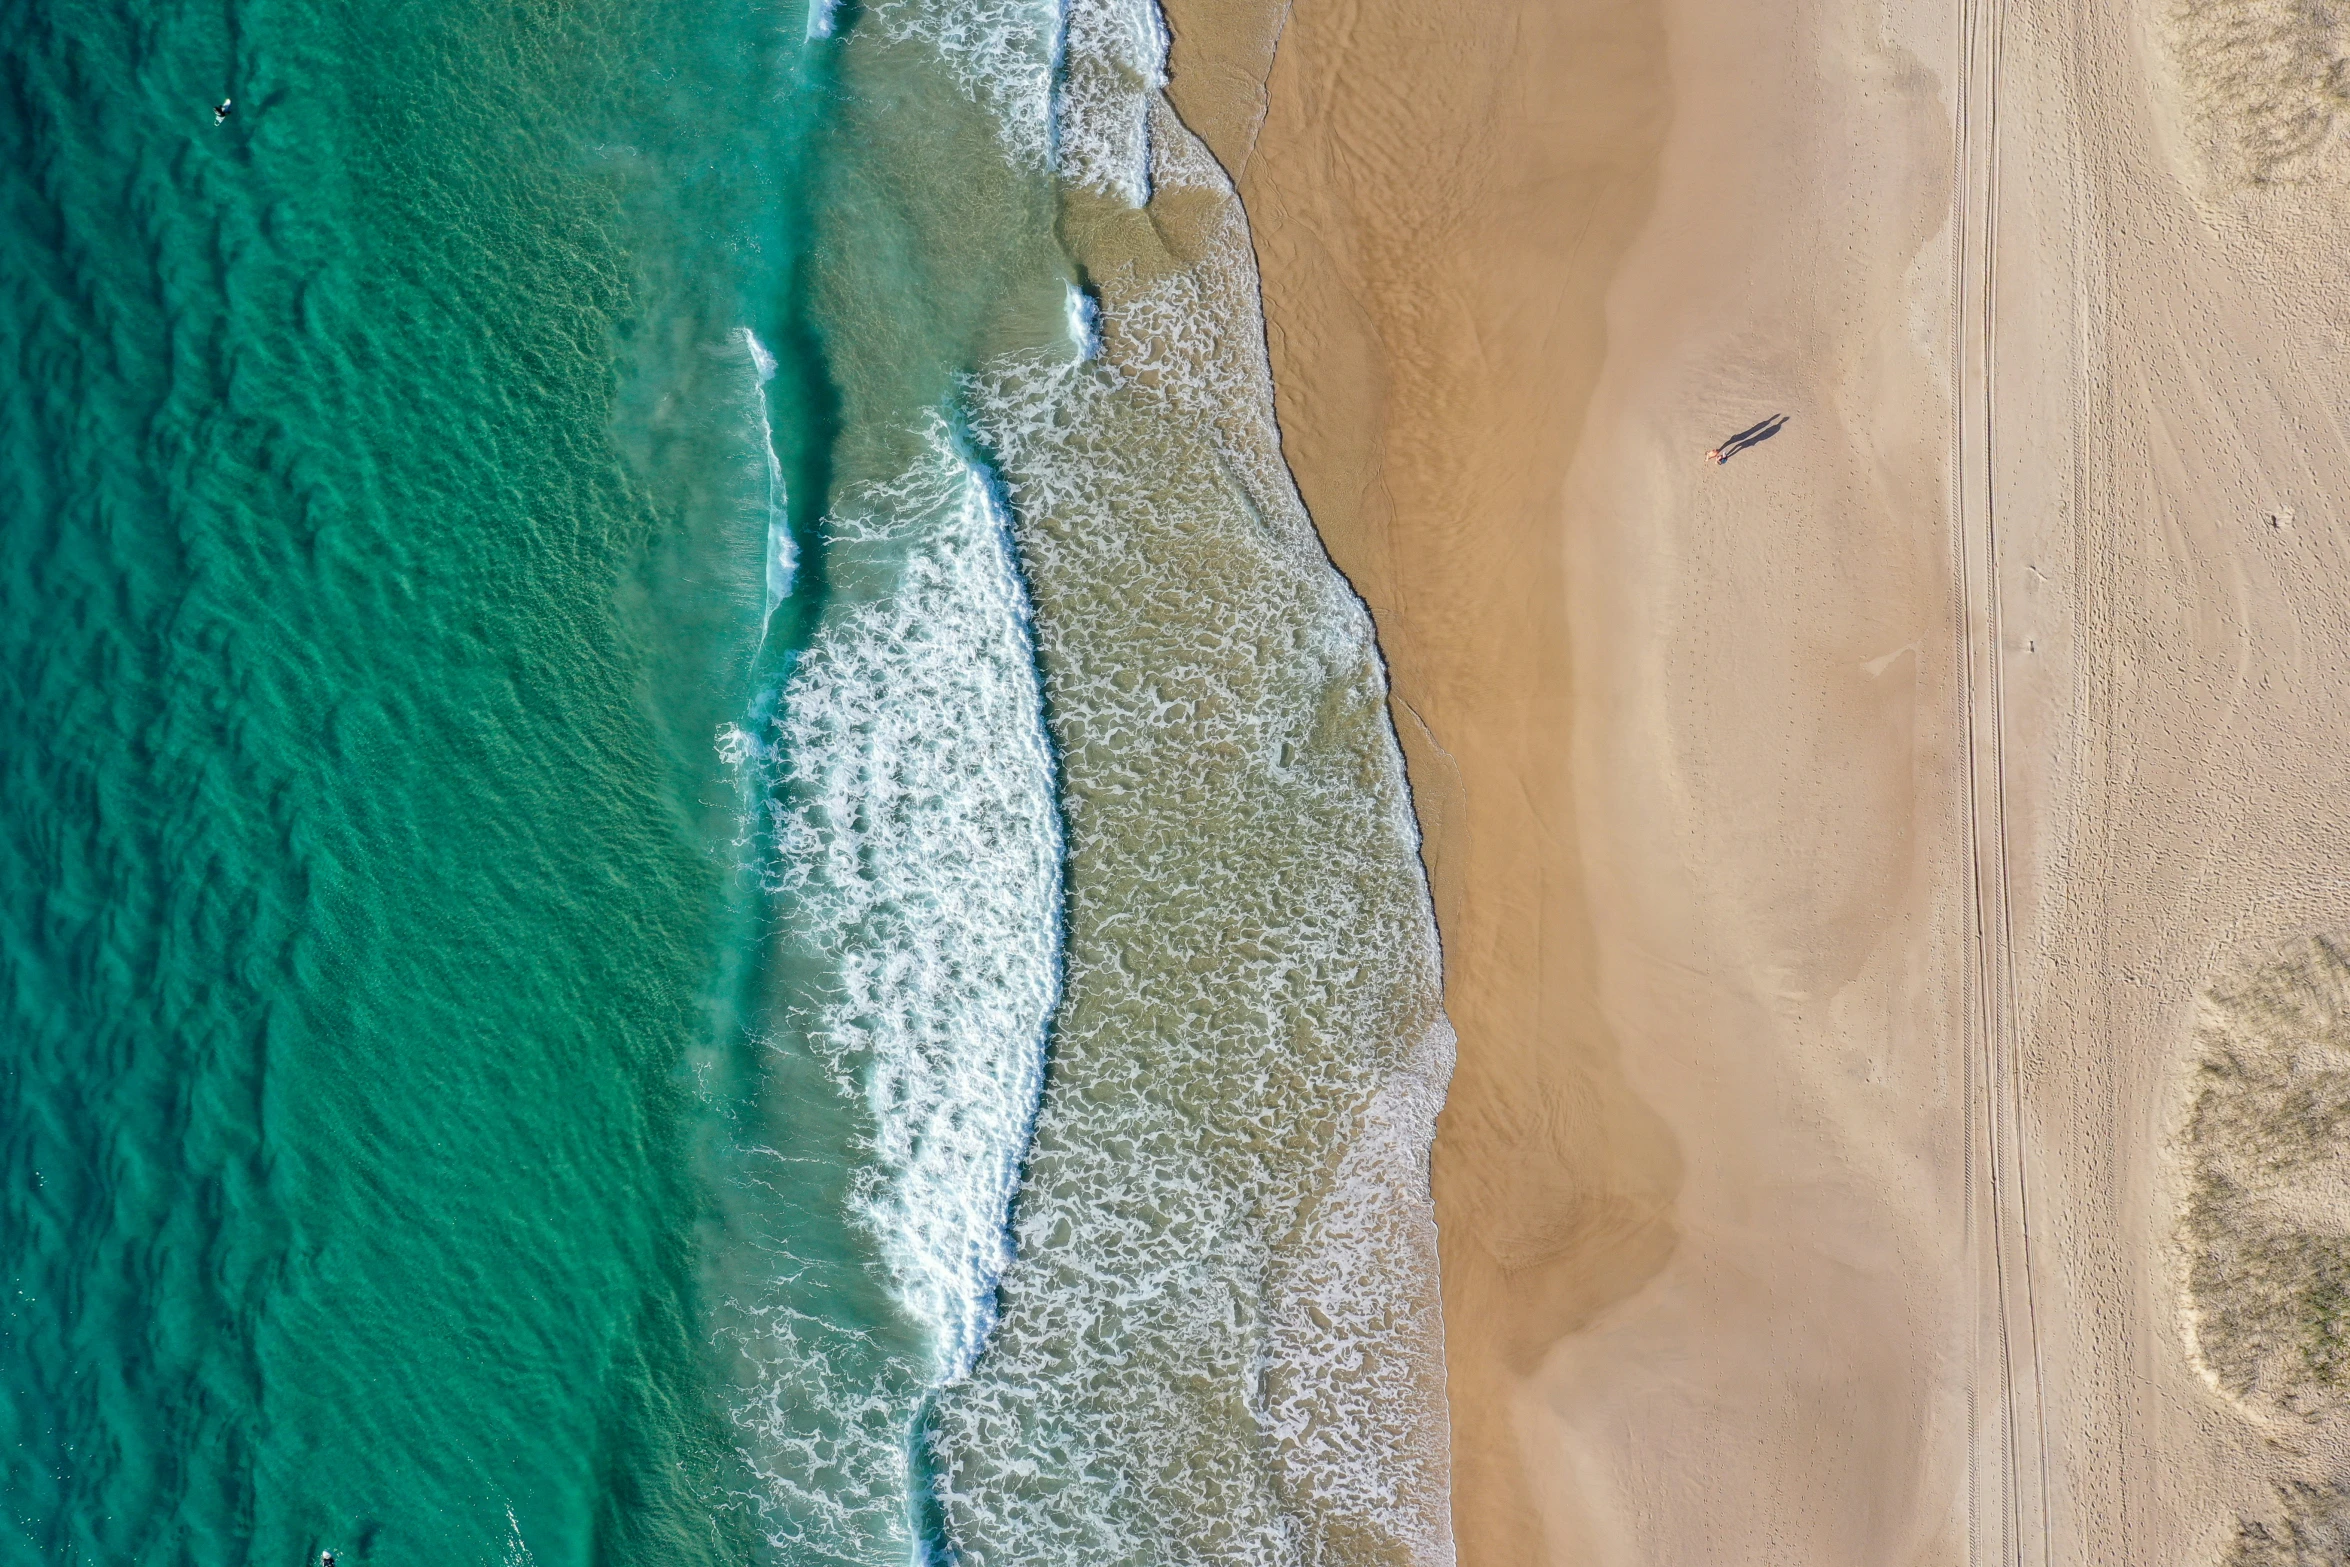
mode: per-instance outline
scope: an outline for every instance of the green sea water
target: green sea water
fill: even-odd
[[[5,13],[0,334],[10,371],[0,423],[0,739],[7,811],[0,825],[0,1125],[5,1125],[5,1516],[8,1561],[294,1561],[323,1543],[398,1560],[722,1560],[737,1555],[722,1416],[696,1396],[694,1104],[682,1053],[708,1033],[726,882],[706,825],[708,759],[689,709],[725,700],[727,600],[692,532],[710,506],[677,479],[696,442],[626,410],[631,383],[674,380],[707,315],[789,286],[776,235],[793,129],[711,125],[707,97],[777,100],[768,30],[723,7],[630,5],[53,4]]]
[[[1422,1159],[1440,1066],[1431,931],[1369,624],[1321,557],[1278,461],[1244,234],[1136,267],[1071,215],[1164,186],[1230,203],[1158,102],[1149,9],[901,0],[829,11],[696,0],[55,2],[0,11],[0,867],[0,1562],[860,1563],[1439,1560],[1446,1546]]]

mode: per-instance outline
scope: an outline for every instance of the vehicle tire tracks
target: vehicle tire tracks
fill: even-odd
[[[1968,1378],[1968,1560],[1980,1564],[1989,1553],[2000,1567],[2051,1567],[2044,1377],[2038,1329],[2018,1038],[2007,795],[1997,467],[1997,227],[1999,208],[1999,80],[2007,0],[1960,0],[1954,123],[1951,516],[1957,673],[1968,872],[1965,1013],[1965,1191],[1969,1255],[1975,1259],[1981,1329]]]

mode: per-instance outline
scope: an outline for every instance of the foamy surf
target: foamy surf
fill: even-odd
[[[878,0],[867,12],[871,25],[888,38],[919,42],[935,50],[962,91],[991,115],[1006,152],[1016,164],[1042,172],[1053,159],[1053,79],[1059,60],[1061,13],[1054,0]]]
[[[955,161],[944,198],[902,169],[857,166],[840,188],[889,218],[883,261],[907,234],[938,247],[903,287],[871,257],[827,274],[843,425],[834,458],[861,475],[831,498],[804,576],[830,595],[804,649],[779,653],[773,699],[725,737],[749,805],[745,846],[774,919],[775,987],[764,1046],[775,1120],[745,1145],[749,1206],[718,1316],[740,1394],[735,1415],[766,1537],[781,1559],[1088,1567],[1103,1561],[1437,1567],[1450,1559],[1441,1339],[1425,1158],[1451,1058],[1418,845],[1369,617],[1325,557],[1279,454],[1248,233],[1224,176],[1163,102],[1167,35],[1150,0],[1027,3],[882,0],[836,47],[871,70],[892,109],[936,88],[945,131],[906,143]],[[967,274],[1023,294],[998,317],[965,318],[928,368],[903,356]],[[935,417],[901,463],[903,388],[947,385],[971,432]],[[1140,208],[1158,191],[1185,198],[1181,255]],[[967,195],[978,188],[1012,193],[998,229]],[[1050,168],[1066,228],[1039,199]],[[976,366],[948,357],[1011,340]]]
[[[1065,19],[1064,61],[1054,113],[1057,174],[1075,186],[1102,192],[1138,208],[1149,200],[1152,187],[1151,109],[1165,83],[1169,36],[1156,0],[1070,0]]]
[[[997,361],[970,383],[975,423],[1009,483],[1062,762],[1071,853],[1066,993],[996,1332],[971,1375],[942,1393],[935,1441],[951,1538],[964,1563],[1444,1564],[1451,1560],[1441,1322],[1426,1157],[1452,1060],[1431,911],[1369,616],[1327,560],[1280,458],[1248,234],[1223,173],[1156,95],[1145,29],[1104,26],[1125,55],[1096,81],[1125,91],[1082,106],[1104,197],[1183,191],[1214,214],[1187,258],[1087,268],[1101,283],[1098,358],[1078,363],[1049,352]],[[1110,177],[1133,149],[1148,149],[1148,180]]]
[[[879,1540],[918,1544],[922,1405],[933,1389],[968,1372],[992,1323],[996,1283],[1009,1258],[1007,1215],[1042,1081],[1046,1029],[1058,991],[1061,838],[1026,603],[990,479],[939,419],[931,423],[916,464],[894,481],[849,495],[825,523],[825,563],[839,595],[757,730],[731,728],[721,741],[751,800],[745,845],[777,913],[776,941],[803,978],[780,1010],[768,1050],[815,1063],[853,1123],[845,1209],[901,1320],[909,1353],[846,1352],[857,1330],[794,1311],[788,1286],[743,1314],[753,1383],[736,1417],[757,1468],[792,1524],[775,1535],[853,1554]],[[796,1151],[780,1140],[766,1157],[789,1161]]]
[[[737,328],[736,339],[748,357],[752,378],[745,397],[764,468],[765,488],[765,516],[763,572],[764,598],[762,630],[791,592],[797,564],[796,548],[790,534],[788,496],[765,391],[777,372],[778,362],[749,327]]]
[[[842,1091],[860,1096],[871,1119],[870,1163],[858,1173],[857,1210],[884,1255],[905,1307],[935,1332],[941,1379],[961,1375],[978,1352],[1007,1253],[1006,1214],[1041,1082],[1045,1026],[1057,994],[1060,834],[1024,593],[1013,566],[1004,518],[985,474],[936,422],[922,462],[895,485],[858,496],[827,524],[835,575],[854,574],[859,556],[896,580],[876,599],[853,605],[819,635],[783,693],[783,765],[769,809],[776,848],[771,881],[793,938],[835,958],[836,987],[796,1021],[824,1055]]]

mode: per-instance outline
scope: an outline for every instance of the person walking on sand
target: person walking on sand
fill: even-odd
[[[1709,464],[1718,465],[1724,461],[1724,454],[1721,448],[1709,449],[1705,454],[1705,459]]]

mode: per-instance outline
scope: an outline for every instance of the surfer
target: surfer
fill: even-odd
[[[232,112],[233,99],[225,98],[213,109],[216,127],[225,122]],[[331,1552],[326,1562],[326,1567],[332,1567]]]

